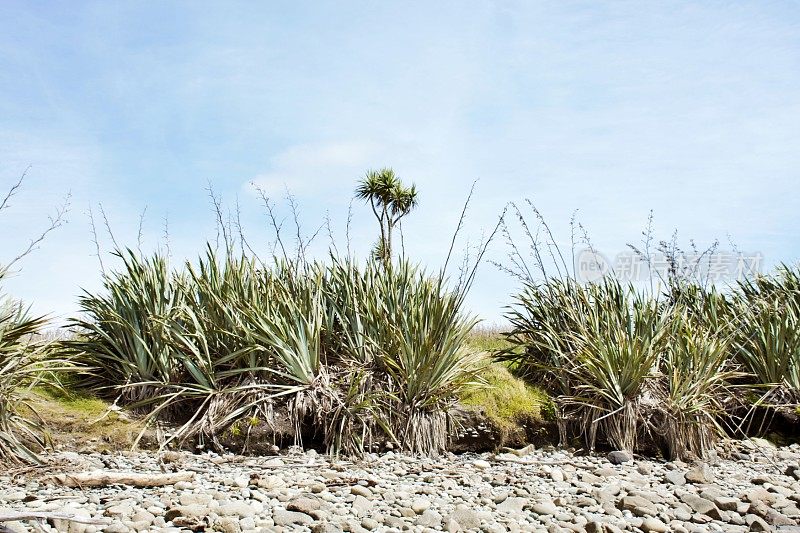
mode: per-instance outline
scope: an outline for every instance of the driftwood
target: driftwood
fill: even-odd
[[[37,520],[62,520],[91,525],[107,525],[111,522],[107,519],[97,519],[77,516],[72,514],[41,512],[29,512],[3,511],[0,514],[0,523],[12,521]]]
[[[191,472],[184,472],[161,474],[152,474],[99,471],[70,474],[60,474],[52,476],[49,479],[67,487],[100,487],[110,485],[124,485],[141,488],[148,487],[156,487],[170,485],[183,481],[189,481],[193,479],[195,474]]]

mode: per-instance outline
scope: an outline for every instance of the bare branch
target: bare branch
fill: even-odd
[[[230,252],[231,244],[229,235],[224,220],[221,199],[216,196],[210,181],[206,189],[212,203],[216,221],[216,227],[215,250],[218,250],[219,246],[219,240],[220,232],[222,232],[223,240],[226,248],[226,252]]]
[[[31,167],[32,166],[28,166],[23,172],[18,180],[8,191],[6,195],[0,203],[0,211],[1,211],[9,207],[8,203],[12,197],[16,195],[27,175]]]
[[[105,274],[105,270],[103,262],[102,257],[99,241],[92,209],[90,204],[88,213],[90,222],[90,227],[92,236],[92,240],[94,244],[95,248],[96,254],[95,254],[98,259],[102,273]]]
[[[353,203],[354,199],[351,199],[349,204],[348,211],[348,216],[346,226],[346,237],[347,253],[347,257],[350,258],[351,256],[351,229],[353,214]]]
[[[114,234],[110,225],[108,217],[107,217],[102,204],[99,204],[99,208],[105,225],[107,231],[113,243],[116,251],[121,249],[116,240]]]
[[[272,226],[276,235],[276,245],[280,246],[284,259],[288,261],[288,256],[281,238],[281,231],[283,223],[284,222],[278,223],[273,207],[269,200],[269,198],[264,190],[255,184],[255,181],[250,183],[254,187],[262,201],[266,210]],[[273,248],[273,256],[274,254],[274,246]]]
[[[147,210],[147,206],[145,206],[139,218],[137,237],[137,248],[141,256],[142,253],[143,231],[143,226],[145,215]]]
[[[476,179],[472,184],[469,193],[465,202],[464,202],[457,227],[453,235],[445,262],[442,268],[442,272],[445,272],[449,263],[455,244],[457,238],[463,226],[467,210],[474,192],[478,180]]]
[[[163,236],[166,250],[166,254],[168,259],[171,257],[170,240],[168,214],[165,214],[163,220]]]
[[[326,210],[325,220],[325,224],[330,242],[330,245],[338,258],[339,253],[333,233],[331,223],[330,212]]]
[[[235,226],[237,230],[240,242],[242,253],[243,256],[245,248],[249,251],[258,262],[264,267],[265,264],[257,252],[254,250],[245,236],[241,219],[241,210],[239,200],[237,195],[236,204],[236,211]]]
[[[9,269],[15,264],[37,249],[39,245],[46,237],[52,231],[64,225],[67,221],[66,216],[70,209],[71,193],[67,193],[63,202],[56,210],[55,214],[48,217],[49,221],[48,227],[37,236],[31,240],[27,248],[8,263],[4,269]]]

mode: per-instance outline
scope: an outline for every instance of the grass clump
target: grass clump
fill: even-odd
[[[460,401],[464,405],[482,408],[487,418],[502,429],[509,430],[524,422],[547,420],[553,416],[553,409],[551,401],[546,393],[515,376],[504,364],[495,362],[484,368],[480,375],[485,382],[485,387],[467,392],[461,396]]]
[[[479,325],[470,335],[468,341],[471,346],[478,350],[485,352],[490,355],[494,355],[508,350],[514,347],[508,339],[504,331],[496,328],[481,328]]]

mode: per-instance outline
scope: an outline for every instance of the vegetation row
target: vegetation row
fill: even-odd
[[[38,386],[61,387],[65,382],[141,414],[149,425],[167,424],[165,444],[223,447],[219,439],[228,431],[247,435],[289,421],[297,438],[317,438],[332,453],[356,454],[387,444],[412,453],[433,454],[446,450],[453,431],[452,410],[464,395],[489,386],[483,377],[490,360],[469,338],[479,320],[465,311],[465,302],[491,237],[452,282],[446,274],[453,245],[442,269],[434,273],[417,266],[392,247],[405,216],[415,208],[418,194],[387,169],[369,173],[359,184],[356,195],[368,203],[380,227],[380,236],[370,257],[360,261],[331,250],[323,260],[307,260],[300,242],[296,254],[285,253],[276,224],[280,253],[266,260],[233,246],[223,225],[223,250],[209,244],[200,258],[173,267],[164,254],[117,249],[118,269],[103,273],[103,289],[79,298],[81,313],[70,321],[66,338],[47,342],[38,334],[47,321],[29,315],[22,304],[6,297],[0,307],[0,460],[33,461],[46,439],[25,391]],[[673,266],[655,291],[627,285],[610,276],[591,283],[578,283],[536,209],[532,222],[511,205],[526,242],[523,253],[505,216],[497,228],[507,239],[511,253],[497,265],[520,279],[521,288],[505,313],[511,328],[491,355],[550,396],[563,443],[581,438],[588,449],[604,446],[680,458],[705,455],[721,436],[746,434],[762,408],[792,412],[800,401],[800,271],[788,266],[722,290],[708,285],[677,261],[677,247],[661,243]]]

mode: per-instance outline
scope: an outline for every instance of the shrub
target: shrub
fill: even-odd
[[[0,462],[6,461],[17,462],[26,461],[37,462],[37,448],[43,447],[47,442],[47,436],[43,431],[41,421],[33,408],[27,399],[26,391],[41,383],[46,383],[51,379],[48,370],[56,370],[57,361],[49,358],[49,349],[47,345],[37,340],[36,336],[45,322],[44,318],[31,317],[20,303],[5,297],[0,297]]]
[[[499,358],[510,362],[531,382],[542,386],[555,399],[562,440],[581,437],[590,449],[599,443],[632,451],[657,444],[668,458],[703,456],[724,432],[723,424],[739,394],[733,394],[743,376],[731,359],[737,307],[730,297],[699,284],[693,274],[697,265],[679,268],[677,244],[660,243],[659,249],[666,253],[672,264],[663,295],[624,285],[609,274],[592,283],[581,284],[572,276],[541,214],[531,205],[539,228],[530,227],[519,209],[515,209],[535,265],[529,266],[507,227],[502,228],[511,247],[508,267],[498,265],[523,283],[506,315],[513,329],[506,335],[511,345]],[[559,276],[549,278],[545,264],[548,254]],[[645,232],[645,250],[649,250],[652,234]],[[591,247],[584,231],[584,242]],[[539,234],[549,239],[542,243]]]
[[[763,395],[762,402],[779,405],[787,403],[796,404],[800,402],[800,270],[782,265],[774,275],[760,276],[751,281],[740,283],[739,289],[734,296],[733,305],[737,319],[734,339],[736,359],[755,377],[756,383],[761,386]]]
[[[370,259],[362,269],[353,261],[332,257],[327,264],[276,260],[270,265],[229,254],[219,258],[210,248],[203,259],[172,272],[161,257],[142,259],[126,251],[121,272],[105,276],[106,295],[87,295],[79,301],[86,316],[72,324],[81,332],[78,338],[65,344],[83,363],[94,368],[93,383],[124,402],[149,412],[150,420],[165,419],[180,422],[173,439],[217,443],[216,438],[239,419],[256,417],[270,421],[278,405],[286,407],[297,428],[308,427],[320,433],[331,451],[359,452],[378,442],[390,439],[411,452],[434,453],[445,449],[448,430],[448,408],[463,389],[478,382],[479,352],[468,347],[467,338],[476,321],[463,312],[464,288],[447,289],[443,274],[433,277],[404,260],[388,265],[379,259]]]

